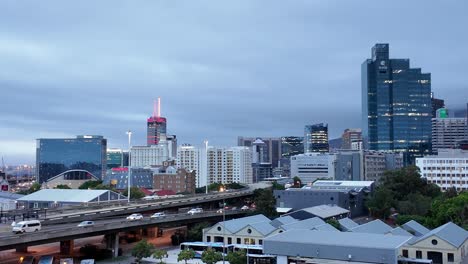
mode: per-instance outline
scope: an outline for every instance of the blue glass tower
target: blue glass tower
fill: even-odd
[[[91,175],[100,179],[104,178],[106,171],[106,160],[107,140],[101,136],[77,136],[77,138],[61,139],[38,139],[36,149],[36,172],[37,182],[42,183],[58,175],[63,174],[65,179],[92,179]]]
[[[431,153],[431,117],[432,113],[431,94],[431,73],[422,73],[420,68],[410,68],[409,59],[389,59],[389,44],[376,44],[372,49],[372,58],[362,62],[362,109],[363,137],[367,148],[373,150],[404,152],[406,164],[413,163],[415,157]]]

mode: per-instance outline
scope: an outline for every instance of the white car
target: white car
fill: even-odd
[[[200,213],[204,212],[203,211],[203,209],[201,208],[194,208],[190,210],[186,213],[192,215]]]
[[[152,214],[150,218],[159,218],[164,217],[166,216],[164,212],[156,212],[158,213],[154,213],[153,216]]]
[[[250,206],[245,205],[241,207],[241,210],[244,211],[251,209],[248,207]]]
[[[219,213],[223,213],[224,209],[223,211],[223,208],[218,209],[216,212]]]
[[[135,220],[141,220],[143,219],[143,215],[138,213],[134,213],[136,214],[132,214],[125,219],[132,221]]]
[[[94,221],[84,221],[79,224],[78,225],[77,227],[89,227],[94,226]]]

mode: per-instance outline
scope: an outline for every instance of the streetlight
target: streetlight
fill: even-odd
[[[125,133],[128,135],[128,150],[129,148],[128,155],[128,194],[127,192],[128,200],[128,205],[130,202],[130,198],[131,180],[131,137],[132,133],[130,130]]]
[[[223,214],[223,251],[222,258],[223,264],[225,263],[225,205],[225,199],[223,194],[223,206],[222,210]],[[219,192],[224,192],[225,190],[225,189],[222,185],[219,190]]]

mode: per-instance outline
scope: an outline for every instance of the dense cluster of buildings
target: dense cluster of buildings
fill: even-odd
[[[344,130],[339,144],[331,147],[327,123],[308,124],[304,126],[304,136],[264,137],[238,137],[237,146],[223,147],[209,146],[207,140],[200,148],[187,144],[178,145],[176,135],[168,134],[167,119],[161,116],[159,98],[152,115],[147,120],[147,132],[146,145],[129,147],[129,151],[107,148],[107,140],[101,136],[80,136],[62,139],[37,139],[36,177],[39,183],[52,187],[64,183],[73,184],[92,179],[99,179],[122,188],[126,187],[130,166],[132,186],[148,188],[171,188],[178,192],[193,192],[196,187],[202,187],[215,182],[228,183],[232,182],[249,183],[286,178],[299,177],[303,184],[310,184],[321,179],[348,181],[372,181],[379,184],[385,171],[397,169],[415,162],[426,178],[444,188],[466,189],[467,181],[466,163],[468,159],[465,151],[446,151],[446,149],[466,149],[468,145],[467,116],[457,117],[450,115],[443,100],[434,98],[431,88],[431,74],[422,72],[420,68],[411,68],[409,59],[395,59],[390,57],[389,44],[376,44],[372,49],[371,57],[362,63],[362,128],[349,128]],[[434,162],[435,158],[448,162],[452,157],[457,160],[456,166],[427,166],[427,162]],[[179,183],[161,186],[162,182]]]

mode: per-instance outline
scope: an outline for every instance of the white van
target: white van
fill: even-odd
[[[40,231],[41,229],[41,224],[39,220],[33,220],[29,221],[22,221],[15,224],[12,229],[12,232],[18,234],[18,233],[33,232]]]

